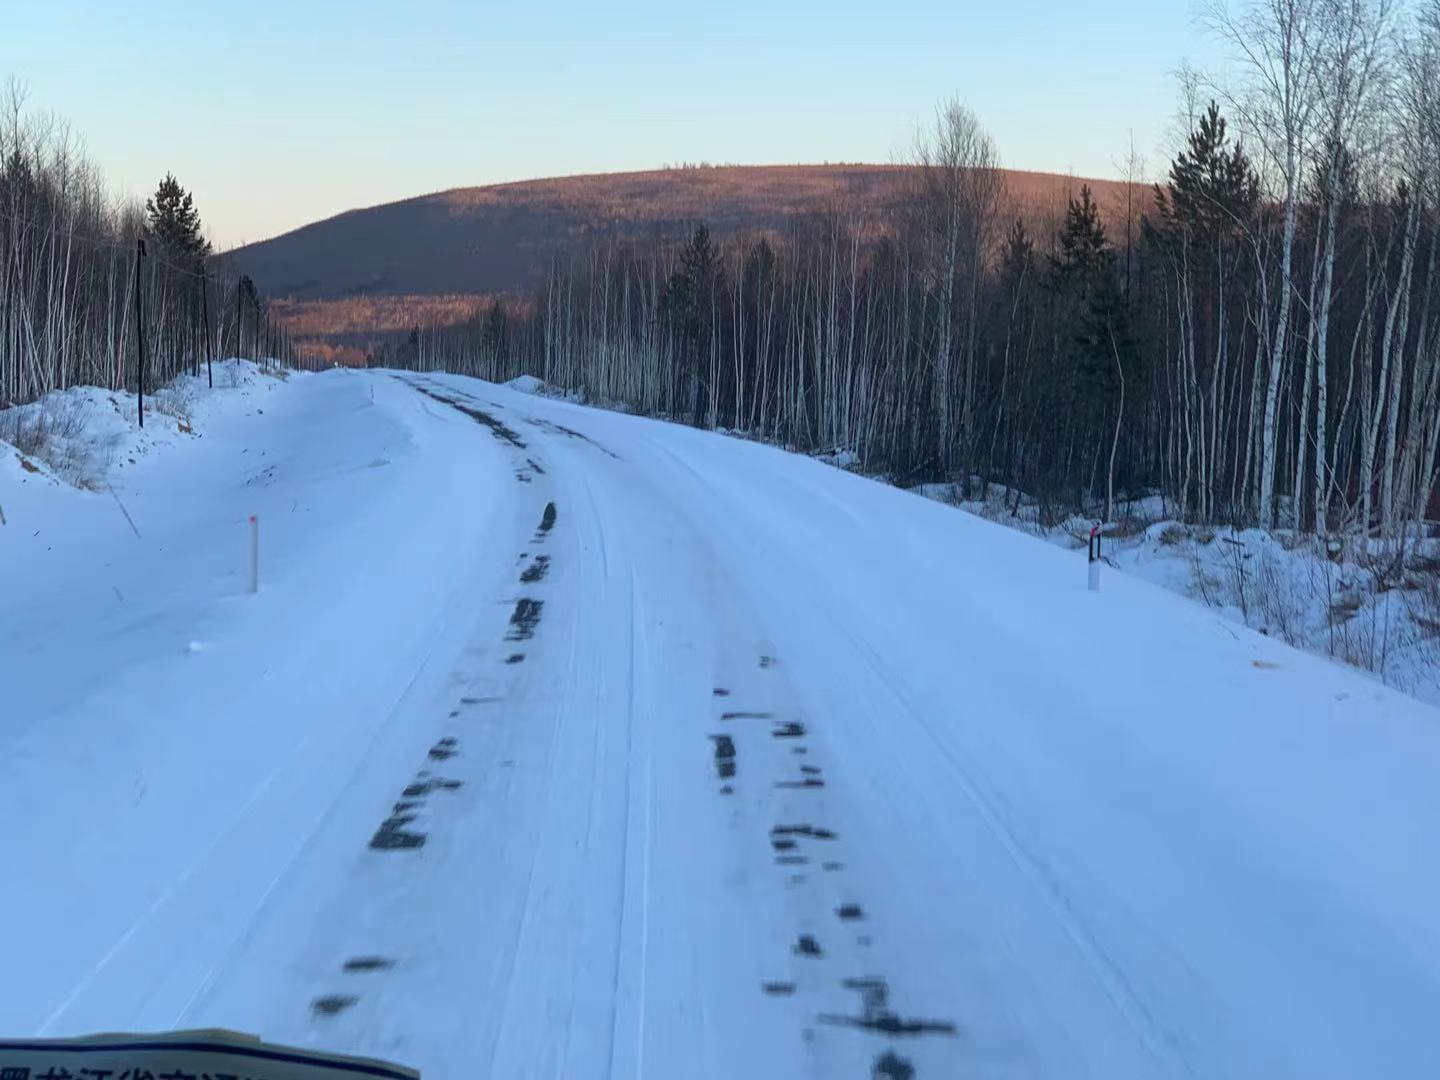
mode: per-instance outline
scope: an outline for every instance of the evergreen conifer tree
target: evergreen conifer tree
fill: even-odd
[[[187,268],[202,261],[211,251],[211,244],[203,237],[200,218],[191,194],[183,189],[172,174],[167,173],[154,194],[146,203],[147,224],[152,239],[161,246],[166,258]]]

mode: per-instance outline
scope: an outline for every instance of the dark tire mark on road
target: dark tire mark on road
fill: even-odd
[[[758,720],[769,719],[773,718],[773,713],[764,711],[729,711],[722,713],[721,720],[728,721],[746,719],[754,719]]]
[[[388,958],[373,956],[354,957],[344,963],[342,970],[347,973],[364,973],[390,969],[395,966],[395,961]]]
[[[439,402],[447,404],[489,428],[496,438],[518,449],[526,449],[527,445],[516,432],[495,417],[479,408],[463,403],[459,399],[447,396],[412,382],[411,385],[419,392]]]
[[[332,1017],[355,1005],[359,998],[352,995],[332,994],[323,996],[314,1000],[311,1005],[312,1012],[319,1017]]]
[[[820,840],[835,840],[836,834],[831,830],[806,824],[798,825],[778,825],[771,828],[771,836],[795,837],[796,836]]]
[[[877,1059],[872,1067],[872,1080],[912,1080],[915,1076],[915,1070],[913,1066],[908,1060],[898,1056],[892,1051],[888,1050]]]
[[[548,571],[550,560],[549,555],[537,555],[531,563],[521,572],[520,581],[525,584],[533,584],[543,580]]]
[[[509,621],[511,628],[506,637],[507,641],[522,641],[531,639],[540,620],[544,601],[522,596],[517,602]]]
[[[736,751],[732,737],[724,734],[710,736],[714,746],[714,759],[718,778],[727,780],[733,778],[736,774]]]
[[[762,989],[765,994],[772,996],[791,996],[795,991],[795,984],[792,982],[783,982],[774,981],[762,983]]]
[[[414,850],[424,847],[427,834],[408,828],[417,818],[417,811],[422,808],[426,799],[435,791],[458,789],[463,782],[433,777],[427,772],[423,772],[403,790],[401,800],[395,803],[390,814],[381,824],[367,845],[377,851],[393,851]],[[450,740],[449,746],[454,746],[454,740]]]
[[[408,831],[404,827],[416,819],[414,814],[395,814],[385,820],[370,840],[369,847],[381,851],[411,850],[423,847],[426,841],[426,834]]]
[[[584,434],[556,422],[545,419],[526,416],[526,421],[538,428],[559,434],[584,442],[600,451],[615,460],[620,460],[618,456],[610,450]]]
[[[876,977],[845,979],[844,986],[861,994],[863,1013],[858,1017],[822,1013],[818,1018],[821,1023],[849,1026],[890,1035],[916,1036],[929,1034],[952,1035],[957,1034],[957,1027],[953,1022],[945,1021],[902,1018],[888,1008],[889,987],[885,979]]]

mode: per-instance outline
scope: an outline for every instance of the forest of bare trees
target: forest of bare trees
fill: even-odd
[[[745,433],[805,450],[851,449],[866,469],[906,483],[941,479],[1026,492],[1058,514],[1078,509],[1110,518],[1117,493],[1162,495],[1169,514],[1183,520],[1282,527],[1333,538],[1370,537],[1393,553],[1422,533],[1435,496],[1440,434],[1440,0],[1257,0],[1235,10],[1216,0],[1203,19],[1235,58],[1224,77],[1184,78],[1183,137],[1160,182],[1135,199],[1132,220],[1105,219],[1083,188],[1053,222],[1018,211],[1006,196],[997,151],[976,115],[951,102],[916,142],[911,197],[883,218],[851,205],[793,221],[783,233],[714,241],[702,224],[680,242],[599,242],[551,270],[529,298],[453,328],[418,331],[385,362],[451,369],[503,380],[524,372],[640,411]]]
[[[12,84],[0,110],[0,408],[80,383],[135,390],[140,376],[139,326],[143,327],[147,391],[183,371],[201,369],[207,359],[239,356],[287,362],[292,353],[284,332],[269,317],[253,284],[208,256],[208,245],[178,243],[173,236],[157,235],[144,206],[112,200],[97,169],[83,155],[76,137],[59,121],[27,112],[22,92]],[[137,240],[146,240],[146,256],[137,260]]]

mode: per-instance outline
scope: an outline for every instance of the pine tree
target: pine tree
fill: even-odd
[[[509,351],[509,337],[508,320],[505,308],[499,301],[491,301],[482,326],[481,343],[483,355],[490,362],[492,375],[498,378],[503,376]]]
[[[710,389],[707,379],[710,357],[710,327],[719,283],[720,253],[705,225],[699,224],[680,253],[680,269],[671,275],[664,300],[664,310],[678,341],[681,382],[686,387],[694,423],[700,427],[708,407]]]
[[[1080,200],[1070,199],[1060,237],[1060,253],[1051,260],[1052,287],[1074,329],[1068,353],[1071,380],[1080,403],[1103,402],[1118,391],[1117,350],[1126,366],[1133,355],[1123,297],[1115,270],[1115,257],[1088,185],[1082,187]]]
[[[1229,148],[1226,122],[1213,101],[1171,166],[1168,187],[1156,185],[1155,196],[1158,219],[1158,238],[1174,243],[1186,236],[1201,251],[1213,250],[1215,241],[1232,236],[1245,227],[1260,199],[1259,179],[1239,142]]]
[[[172,174],[167,173],[154,194],[146,203],[147,224],[151,237],[163,250],[167,259],[182,265],[197,265],[211,250],[211,244],[203,237],[200,218],[191,194],[183,189]]]

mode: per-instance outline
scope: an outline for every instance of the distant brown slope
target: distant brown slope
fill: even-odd
[[[234,252],[230,257],[268,296],[287,300],[280,310],[298,337],[328,344],[342,360],[361,355],[367,341],[386,337],[402,325],[463,318],[483,296],[524,289],[552,256],[573,248],[578,241],[606,236],[677,235],[699,220],[718,234],[779,228],[787,218],[839,204],[878,210],[894,204],[901,195],[905,169],[886,165],[707,167],[633,173],[589,175],[450,190],[385,205],[351,211]],[[1053,174],[1008,172],[1007,186],[1013,199],[1033,215],[1059,210],[1082,181]],[[1113,212],[1125,185],[1111,181],[1090,181],[1103,208]]]

